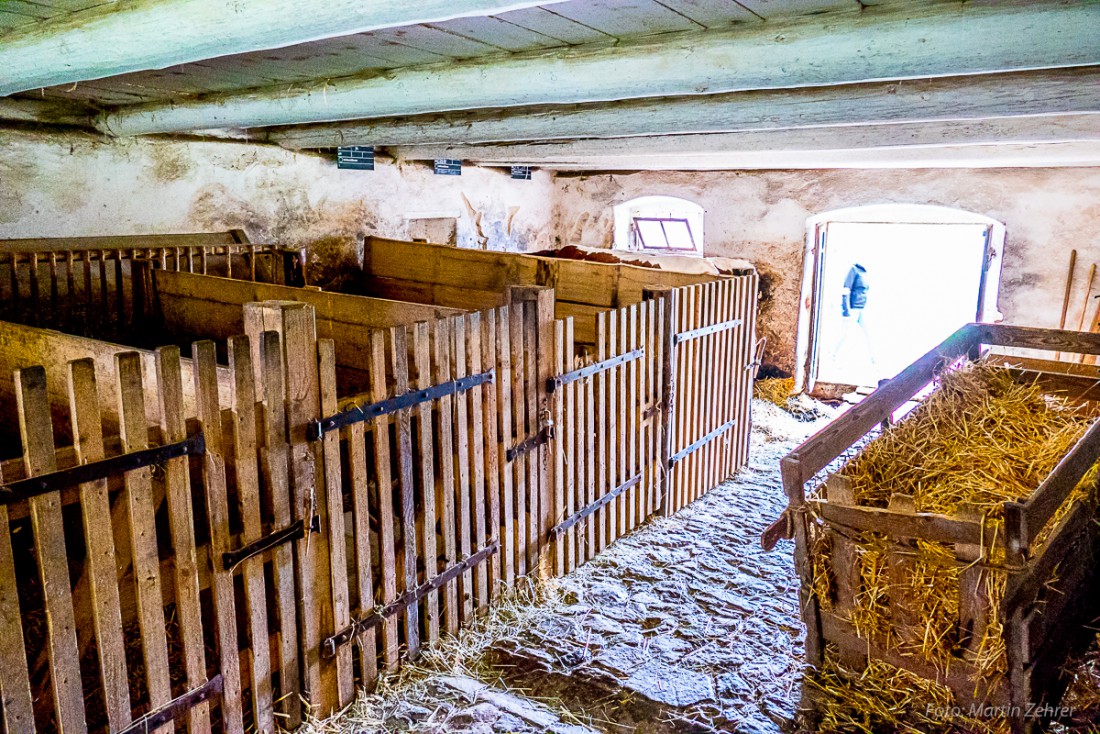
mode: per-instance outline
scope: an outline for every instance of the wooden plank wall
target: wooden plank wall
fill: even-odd
[[[253,302],[278,301],[307,303],[315,309],[317,336],[334,340],[340,388],[345,396],[369,390],[366,375],[370,357],[369,330],[445,318],[462,312],[454,308],[327,292],[306,288],[239,280],[170,270],[158,270],[154,272],[150,311],[155,314],[154,321],[173,341],[184,342],[197,337],[225,340],[236,334],[254,331],[245,326],[245,305]]]
[[[713,276],[642,267],[625,263],[614,264],[511,253],[469,249],[372,237],[365,241],[363,268],[371,295],[476,310],[499,306],[507,301],[506,291],[509,286],[533,285],[555,288],[555,309],[557,318],[574,318],[575,341],[595,345],[594,318],[600,312],[640,302],[646,288],[655,286],[678,287],[718,280]]]

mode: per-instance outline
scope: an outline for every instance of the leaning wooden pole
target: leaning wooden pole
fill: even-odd
[[[1072,249],[1070,256],[1070,262],[1066,280],[1064,295],[1059,324],[1059,329],[1064,329],[1072,290],[1077,254],[1077,249]],[[1061,353],[1060,351],[1055,354],[1055,359],[1060,359]]]

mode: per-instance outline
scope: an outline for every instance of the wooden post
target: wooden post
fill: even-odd
[[[551,442],[555,440],[555,427],[552,420],[551,395],[547,388],[548,381],[554,376],[554,316],[555,292],[553,288],[541,286],[509,286],[508,299],[510,303],[529,301],[534,303],[537,323],[536,352],[536,392],[538,412],[531,424],[539,430],[546,430],[550,440],[537,447],[537,467],[539,504],[537,510],[538,548],[538,569],[541,578],[549,578],[552,573],[552,564],[547,537],[554,518],[561,508],[554,507],[554,468],[551,459]]]
[[[804,477],[799,459],[792,454],[781,460],[781,472],[784,489],[788,499],[788,511],[794,516],[795,566],[800,578],[800,605],[806,630],[805,649],[807,664],[816,667],[821,667],[824,657],[824,651],[819,604],[812,591],[813,572],[809,551],[807,514],[801,511],[805,505]]]
[[[665,302],[659,331],[659,352],[661,379],[657,394],[658,411],[661,415],[655,460],[657,464],[656,473],[659,483],[658,494],[660,511],[665,517],[673,513],[672,503],[673,495],[669,464],[674,439],[673,421],[676,396],[676,337],[679,314],[680,295],[678,290],[668,287],[646,287],[643,292],[644,299],[662,298]],[[658,359],[656,354],[651,358]]]

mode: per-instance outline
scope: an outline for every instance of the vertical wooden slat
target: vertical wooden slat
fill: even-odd
[[[563,425],[559,421],[558,430],[565,430],[562,436],[564,455],[566,460],[561,473],[565,475],[565,517],[570,517],[580,509],[577,500],[578,478],[575,469],[580,459],[577,442],[579,434],[576,423],[578,416],[576,409],[576,400],[578,384],[574,381],[567,386],[563,399],[564,405]],[[569,371],[573,368],[574,342],[574,320],[570,317],[565,320],[563,338],[562,370]],[[577,565],[577,534],[575,525],[569,529],[565,538],[566,545],[565,572],[569,574]]]
[[[32,310],[31,317],[32,323],[36,325],[40,324],[41,306],[39,294],[40,290],[39,281],[39,254],[36,252],[29,255],[29,280],[30,306]]]
[[[58,278],[57,259],[57,252],[51,250],[48,255],[50,290],[50,321],[51,325],[57,325],[59,321],[59,313],[60,299]]]
[[[445,396],[440,399],[439,409],[440,479],[437,507],[442,530],[444,565],[448,569],[457,562],[457,552],[455,526],[455,483],[453,433],[453,397]],[[451,320],[440,320],[435,323],[433,339],[436,381],[438,385],[451,381],[450,355],[452,342]],[[458,580],[452,580],[445,585],[443,591],[443,615],[446,632],[457,635],[459,625]]]
[[[287,528],[292,522],[291,501],[287,450],[286,391],[281,338],[277,331],[264,331],[259,336],[261,349],[258,366],[264,377],[259,384],[263,394],[261,470],[268,491],[273,524],[276,529]],[[280,694],[277,703],[284,715],[280,723],[288,728],[296,727],[302,720],[301,707],[295,581],[292,546],[284,543],[273,551],[272,576],[275,590],[279,631],[279,660]],[[192,264],[192,248],[188,248],[189,268]]]
[[[74,269],[75,261],[75,252],[70,250],[65,253],[66,287],[65,300],[63,309],[65,322],[68,326],[75,322],[75,306],[76,298],[75,275]]]
[[[165,468],[166,497],[175,567],[175,599],[188,691],[197,688],[206,681],[206,668],[189,463],[188,456],[167,461]],[[161,425],[165,442],[179,442],[187,437],[180,366],[180,354],[178,346],[160,347],[156,352],[156,369],[160,400]],[[210,730],[209,704],[203,703],[189,710],[189,731],[196,734]],[[95,401],[94,383],[90,383],[93,389],[88,398]],[[86,368],[90,373],[94,368],[89,364]],[[110,522],[109,515],[104,515],[105,521]],[[105,495],[102,509],[106,510]],[[76,383],[75,369],[72,380]],[[98,426],[98,414],[94,423]]]
[[[21,320],[20,311],[21,297],[19,271],[19,262],[17,254],[12,252],[9,259],[10,265],[10,277],[12,316],[13,320]]]
[[[425,571],[424,582],[429,582],[439,574],[436,528],[435,477],[433,437],[432,405],[426,400],[417,405],[416,416],[421,513],[422,545]],[[413,329],[413,347],[416,388],[424,391],[432,386],[430,343],[430,324],[422,321],[416,323]],[[425,626],[428,642],[433,644],[439,637],[439,593],[434,591],[425,596]]]
[[[352,490],[355,556],[355,570],[360,618],[374,611],[375,602],[371,545],[369,483],[367,468],[365,424],[358,421],[347,428],[349,478]],[[363,687],[370,691],[378,680],[377,657],[377,644],[375,628],[371,627],[363,633],[358,646]]]
[[[109,299],[109,293],[107,269],[108,256],[106,250],[98,250],[99,257],[100,313],[101,323],[104,324],[108,323],[110,310]]]
[[[113,533],[104,529],[113,527],[106,479],[81,485],[81,506],[87,547],[88,575],[98,658],[109,727],[119,730],[132,721],[116,565],[117,561]],[[105,458],[102,421],[93,359],[75,360],[69,364],[69,392],[75,452],[80,463],[94,462]]]
[[[126,314],[125,291],[126,290],[123,286],[123,250],[115,250],[114,273],[115,303],[115,314],[117,322],[120,326],[126,323],[127,316]]]
[[[608,429],[606,442],[607,446],[606,492],[611,492],[618,486],[621,480],[619,457],[623,446],[621,407],[619,403],[621,394],[620,381],[621,370],[617,367],[606,371],[607,392],[605,401],[607,410]],[[614,310],[607,313],[607,330],[601,343],[604,350],[600,359],[616,357],[619,353],[619,310]],[[607,505],[607,545],[615,542],[622,531],[621,520],[622,498],[620,494]]]
[[[699,384],[700,439],[721,424],[717,398],[722,388],[723,378],[722,366],[717,360],[717,343],[721,333],[714,333],[701,338]],[[726,436],[708,442],[701,448],[699,461],[700,479],[698,496],[702,496],[714,486],[713,461],[715,448],[722,444]],[[715,310],[717,303],[715,291],[716,283],[712,282],[702,286],[702,315],[701,326],[708,326],[717,323]],[[702,386],[705,379],[706,387]]]
[[[278,309],[283,328],[288,416],[288,431],[295,520],[301,520],[309,526],[317,509],[315,495],[317,484],[321,479],[317,476],[321,445],[308,440],[308,427],[321,416],[321,412],[315,315],[312,307],[301,304],[281,304]],[[308,692],[313,715],[325,715],[334,708],[334,700],[338,691],[336,678],[337,667],[321,659],[322,615],[320,607],[305,600],[328,598],[331,593],[328,546],[328,536],[323,533],[312,533],[297,542],[299,593],[299,624],[303,661],[304,687]]]
[[[541,429],[541,421],[538,378],[540,357],[539,342],[538,303],[530,300],[523,305],[523,338],[525,357],[524,363],[525,369],[524,394],[526,398],[526,429],[520,440],[537,436]],[[544,537],[540,537],[540,522],[543,515],[542,476],[540,469],[543,446],[526,452],[525,462],[527,470],[526,478],[528,519],[527,532],[527,572],[533,575],[539,570]],[[552,341],[552,337],[547,342],[548,348]]]
[[[554,507],[553,523],[557,524],[564,518],[567,505],[566,494],[565,460],[564,453],[568,442],[565,421],[564,402],[561,389],[555,391],[553,402],[553,416],[555,435],[552,443],[555,468]],[[554,323],[554,370],[557,375],[565,374],[565,325],[561,320]],[[565,548],[567,544],[567,538],[559,537],[553,541],[554,573],[559,577],[567,572]]]
[[[585,426],[583,440],[583,449],[586,459],[585,492],[585,506],[591,505],[597,498],[597,468],[598,460],[596,448],[596,407],[595,378],[590,377],[584,380],[585,392],[584,402],[585,408],[581,415],[585,416]],[[585,521],[587,544],[586,558],[591,559],[598,550],[597,541],[603,537],[597,529],[602,517],[598,512],[589,516]]]
[[[712,362],[708,369],[717,376],[712,394],[708,398],[711,414],[711,431],[731,419],[726,397],[732,388],[731,384],[735,377],[734,366],[731,361],[734,355],[730,350],[730,344],[737,334],[739,326],[716,333],[712,349]],[[714,446],[708,459],[708,473],[710,488],[716,486],[726,478],[723,469],[725,459],[736,443],[737,429],[736,425],[721,436],[713,441]],[[712,302],[712,323],[721,323],[729,320],[726,292],[728,281],[717,281],[711,287]]]
[[[417,586],[417,545],[415,494],[411,418],[411,408],[397,411],[395,418],[398,477],[401,507],[401,521],[403,546],[404,592],[413,591]],[[390,329],[391,364],[394,386],[394,395],[403,395],[409,392],[409,375],[408,362],[409,348],[406,327],[400,326]],[[409,658],[414,659],[419,655],[419,603],[413,602],[404,611],[406,645]]]
[[[500,455],[502,522],[502,533],[501,544],[503,555],[503,580],[506,587],[513,588],[515,584],[516,565],[515,509],[514,476],[513,467],[506,459],[506,451],[514,442],[512,412],[513,399],[512,388],[511,344],[510,337],[511,326],[510,307],[506,305],[498,309],[498,319],[495,332],[499,345],[496,375],[497,393],[499,404],[499,425],[498,450]]]
[[[602,371],[596,376],[597,384],[595,409],[597,415],[596,478],[595,499],[602,498],[610,488],[608,484],[610,472],[609,454],[608,447],[611,442],[609,428],[608,411],[607,371]],[[610,507],[604,506],[594,514],[597,531],[597,539],[596,552],[602,551],[609,542]],[[608,338],[608,312],[600,312],[597,316],[596,335],[597,361],[602,361],[608,358],[607,350]]]
[[[675,341],[680,321],[682,292],[675,288],[666,292],[663,301],[663,314],[661,332],[662,353],[661,370],[662,374],[661,397],[661,434],[659,442],[658,469],[661,473],[662,511],[665,516],[671,515],[677,509],[676,498],[678,491],[675,474],[669,462],[679,438],[677,431],[679,427],[677,402],[678,378],[680,369],[679,348]]]
[[[482,399],[485,440],[485,474],[487,483],[488,517],[488,534],[499,542],[501,538],[501,493],[500,473],[501,461],[498,431],[498,409],[497,388],[494,383],[484,388]],[[497,312],[491,309],[485,312],[482,322],[481,367],[485,370],[495,369],[497,358]],[[490,602],[498,598],[501,575],[501,550],[491,556],[489,563],[489,590]],[[494,370],[494,379],[499,379],[499,370]]]
[[[239,545],[246,545],[262,538],[256,431],[256,398],[250,341],[244,336],[230,338],[228,346],[229,363],[233,381],[231,439],[234,449],[234,463],[238,512],[241,522]],[[242,568],[246,612],[250,634],[251,684],[254,720],[259,731],[268,732],[274,730],[274,718],[267,606],[263,556],[254,556],[243,561]]]
[[[632,448],[633,413],[632,394],[628,387],[629,363],[616,368],[618,379],[618,412],[620,416],[618,430],[620,443],[619,456],[619,477],[616,487],[627,481],[632,475],[630,471],[630,452]],[[620,494],[619,503],[619,516],[620,536],[628,533],[633,524],[633,514],[631,502],[635,489],[626,494]],[[618,309],[619,335],[617,350],[619,354],[625,354],[629,340],[629,306]]]
[[[383,604],[392,603],[397,598],[396,581],[396,569],[393,525],[394,515],[392,492],[393,483],[392,479],[388,416],[377,416],[373,420],[375,474],[378,488],[378,514],[380,526],[379,537],[382,583]],[[371,359],[370,379],[372,400],[376,402],[386,399],[388,395],[384,331],[373,331],[371,335]],[[386,671],[396,671],[398,663],[398,631],[393,616],[383,620],[383,656]]]
[[[91,263],[91,253],[85,250],[81,255],[82,274],[83,284],[83,304],[82,315],[85,320],[89,319],[92,311],[93,297],[93,293]]]
[[[485,443],[483,389],[480,385],[469,389],[470,409],[470,462],[472,486],[473,553],[486,546],[486,506]],[[481,373],[482,335],[481,314],[474,312],[467,316],[468,329],[466,343],[469,374],[474,375]],[[489,596],[489,564],[484,562],[476,565],[473,570],[473,588],[476,592],[476,607],[479,614],[487,612]]]
[[[35,730],[33,703],[20,606],[8,511],[6,505],[0,507],[0,705],[0,719],[6,732],[25,732],[32,734]],[[117,703],[117,686],[111,693],[115,694],[115,702],[108,701],[108,706],[113,706],[116,718],[126,720],[118,714],[120,710]],[[128,696],[126,700],[125,715],[129,714]]]
[[[589,379],[582,379],[570,384],[571,389],[567,394],[567,413],[572,409],[572,419],[566,418],[567,423],[571,424],[572,436],[571,456],[573,460],[569,467],[573,484],[574,512],[586,506],[587,502],[586,466],[589,456],[587,452],[587,404],[585,400],[585,392]],[[575,567],[584,563],[588,557],[588,529],[592,524],[586,520],[571,529],[571,536],[575,551]],[[567,352],[567,364],[570,370],[581,366],[575,354],[575,347]]]
[[[745,325],[743,321],[741,325],[723,333],[722,352],[726,375],[721,398],[721,408],[725,420],[736,420],[735,424],[723,442],[722,451],[717,469],[719,482],[724,481],[731,476],[729,456],[736,452],[741,426],[735,412],[734,394],[739,384],[739,380],[744,366],[741,362],[741,351],[738,347],[741,341]],[[719,290],[721,319],[729,321],[735,318],[732,281],[728,279],[722,282]]]
[[[627,455],[627,477],[632,478],[639,473],[638,457],[640,451],[644,453],[644,445],[642,435],[642,412],[645,406],[641,398],[640,367],[643,363],[641,359],[634,359],[626,367],[627,374],[628,396],[625,407],[629,420]],[[629,353],[641,347],[640,330],[644,330],[644,308],[635,304],[628,307],[628,327],[624,350]],[[626,501],[628,505],[628,530],[634,530],[645,518],[644,505],[645,489],[644,482],[639,482],[631,491]]]
[[[201,272],[204,276],[208,274],[208,247],[203,246],[200,251],[201,267]]]
[[[458,514],[457,526],[460,557],[467,558],[472,554],[471,529],[471,506],[472,498],[468,401],[466,392],[460,392],[455,397],[455,444],[457,472]],[[465,317],[461,316],[452,319],[454,342],[454,347],[451,354],[453,377],[457,379],[467,376],[466,358],[467,346]],[[472,572],[466,569],[461,576],[460,598],[463,624],[469,623],[473,616],[474,593]]]
[[[350,611],[342,487],[340,443],[338,432],[327,432],[322,440],[324,482],[323,487],[324,497],[317,505],[323,535],[327,537],[329,576],[331,595],[331,619],[322,619],[327,634],[334,634],[348,627],[351,622]],[[322,415],[333,415],[337,410],[335,346],[331,339],[318,340],[318,372]],[[354,684],[351,649],[345,645],[337,649],[335,657],[335,706],[341,709],[349,705],[354,697]]]
[[[192,345],[195,386],[199,416],[206,446],[203,458],[203,481],[206,497],[207,518],[210,535],[210,557],[219,560],[225,552],[230,550],[229,516],[225,468],[225,451],[218,394],[218,380],[215,345],[212,341],[200,341]],[[212,571],[213,601],[220,667],[223,678],[222,714],[225,730],[230,734],[243,734],[244,730],[235,601],[232,575],[217,563]]]
[[[745,331],[748,327],[747,320],[739,313],[737,278],[729,278],[722,282],[723,319],[728,320],[742,318],[742,324],[726,333],[725,351],[728,362],[728,375],[722,399],[722,408],[727,420],[735,420],[736,424],[729,434],[729,440],[726,444],[720,465],[720,473],[723,480],[733,475],[736,470],[742,432],[744,428],[739,411],[739,395],[743,382],[746,364],[744,344],[745,340]]]
[[[524,316],[525,304],[521,303],[511,304],[510,317],[510,336],[514,438],[510,445],[517,446],[527,437],[526,403],[526,383],[524,362],[527,355],[524,349]],[[528,516],[526,454],[520,453],[514,457],[512,464],[514,483],[516,522],[516,575],[525,576],[528,570]]]
[[[162,591],[151,471],[146,467],[128,472],[125,476],[125,491],[128,503],[132,563],[147,685],[152,709],[162,706],[172,700]],[[116,355],[120,423],[120,435],[123,451],[129,453],[147,448],[148,438],[141,356],[134,351]],[[160,731],[170,731],[174,728],[169,724]]]

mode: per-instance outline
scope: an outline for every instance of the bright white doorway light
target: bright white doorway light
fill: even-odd
[[[811,389],[816,382],[874,387],[882,379],[890,379],[966,322],[997,320],[996,301],[1004,227],[1000,223],[971,213],[937,207],[889,206],[843,210],[818,217],[810,221],[802,316],[799,327],[799,383]],[[847,275],[857,263],[866,270],[860,274],[869,286],[864,309],[849,309],[849,319],[842,316],[842,293]]]

